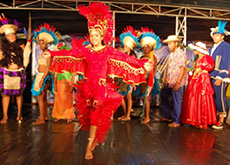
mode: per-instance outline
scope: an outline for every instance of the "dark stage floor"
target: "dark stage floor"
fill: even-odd
[[[23,105],[23,117],[26,119],[19,125],[15,120],[16,112],[11,105],[8,124],[0,124],[0,165],[17,165],[19,164],[28,165],[32,164],[37,165],[56,164],[55,165],[83,164],[110,165],[117,164],[121,165],[126,164],[174,164],[230,164],[230,128],[227,124],[223,130],[213,130],[209,127],[206,131],[187,126],[181,126],[178,128],[169,128],[166,123],[158,121],[161,117],[160,109],[152,107],[151,116],[151,122],[147,125],[140,125],[138,118],[134,118],[129,122],[120,122],[115,120],[113,126],[108,135],[108,137],[104,144],[99,145],[94,152],[94,159],[88,161],[84,159],[85,149],[87,142],[88,133],[83,131],[77,131],[78,125],[77,121],[67,124],[65,120],[55,123],[51,120],[40,126],[32,126],[32,122],[38,117],[38,106]],[[141,112],[139,108],[133,108],[137,113]],[[122,113],[119,110],[115,115],[116,116]]]

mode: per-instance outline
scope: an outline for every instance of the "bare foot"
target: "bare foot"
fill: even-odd
[[[23,117],[17,116],[16,121],[23,120]]]
[[[45,120],[41,120],[39,117],[34,123],[31,124],[34,125],[38,125],[46,123],[45,122]]]
[[[171,123],[167,125],[170,127],[174,127],[175,128],[180,126],[181,125],[174,122]]]
[[[47,121],[49,120],[48,116],[44,118],[46,122]]]
[[[230,125],[230,119],[227,119],[226,122],[226,124]]]
[[[129,117],[124,117],[124,118],[120,120],[122,121],[130,121],[132,119]]]
[[[3,118],[0,122],[2,124],[8,123],[7,122],[8,118]]]
[[[91,148],[92,151],[99,145],[97,140],[94,140],[93,144],[92,145],[92,150]]]
[[[53,120],[55,123],[59,121],[61,119],[55,119]]]
[[[173,121],[170,119],[165,118],[161,118],[160,121],[164,121],[171,122]]]
[[[121,119],[125,118],[125,115],[124,115],[120,117],[118,117],[118,120],[123,120]]]
[[[85,155],[85,159],[87,159],[88,160],[93,158],[93,156],[92,149],[89,147],[87,147]]]
[[[67,123],[71,123],[72,121],[72,119],[67,119]]]
[[[149,118],[145,118],[142,122],[142,124],[146,124],[150,122],[150,119]]]

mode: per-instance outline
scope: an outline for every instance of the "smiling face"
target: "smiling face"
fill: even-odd
[[[94,30],[90,30],[90,40],[94,47],[97,47],[102,46],[103,37],[101,36],[100,31],[93,29]]]
[[[47,45],[44,40],[39,40],[39,41],[38,43],[40,48],[43,52],[47,47]]]
[[[6,39],[11,43],[15,42],[16,40],[16,34],[15,33],[11,33],[6,35]]]

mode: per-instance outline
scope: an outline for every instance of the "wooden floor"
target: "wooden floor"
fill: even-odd
[[[187,126],[181,126],[178,128],[169,128],[166,123],[158,121],[161,117],[161,109],[152,107],[151,114],[151,122],[147,125],[140,125],[138,118],[134,118],[129,122],[120,122],[115,119],[113,125],[104,144],[99,145],[94,152],[94,159],[88,161],[84,159],[85,148],[87,143],[88,132],[78,131],[78,121],[67,124],[65,120],[55,123],[51,120],[40,126],[32,126],[32,122],[38,117],[38,106],[23,105],[23,116],[25,119],[20,125],[15,121],[16,115],[16,111],[14,106],[10,106],[9,120],[7,124],[0,124],[0,165],[17,165],[19,164],[28,165],[32,164],[37,165],[44,165],[48,164],[63,165],[75,164],[78,165],[84,164],[103,165],[111,165],[116,164],[120,165],[131,164],[174,164],[230,164],[230,127],[226,125],[223,130],[213,130],[209,127],[206,131]],[[140,112],[140,108],[134,108],[136,113]],[[114,116],[119,116],[122,111],[118,111]],[[52,108],[50,106],[50,114]]]

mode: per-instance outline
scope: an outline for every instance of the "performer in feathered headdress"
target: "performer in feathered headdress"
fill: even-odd
[[[16,20],[14,20],[11,24],[11,21],[2,14],[0,17],[0,20],[2,25],[0,25],[0,33],[5,35],[6,36],[2,38],[1,42],[0,65],[1,65],[0,72],[0,87],[1,91],[3,94],[2,103],[3,101],[3,118],[0,123],[6,123],[8,118],[8,115],[7,115],[10,98],[11,95],[16,95],[17,104],[18,108],[17,121],[21,122],[22,118],[21,114],[22,100],[22,95],[24,88],[25,90],[26,82],[25,67],[26,67],[29,61],[25,62],[24,58],[29,57],[31,50],[29,46],[28,47],[28,43],[26,47],[27,52],[23,50],[19,43],[16,42],[16,32],[19,28],[20,23]],[[28,53],[25,56],[25,52]]]
[[[224,41],[224,37],[230,34],[225,28],[227,22],[219,20],[218,25],[216,28],[211,28],[211,36],[214,42],[213,46],[209,51],[210,56],[212,56],[215,62],[215,66],[213,71],[210,73],[212,85],[215,93],[215,101],[217,112],[219,117],[219,121],[214,125],[213,124],[212,128],[217,129],[223,129],[223,123],[227,113],[226,100],[225,102],[226,97],[225,92],[225,82],[228,78],[228,70],[230,63],[230,45],[226,42]]]
[[[33,83],[31,91],[33,96],[37,96],[37,98],[39,106],[40,116],[33,124],[33,125],[37,125],[45,123],[45,120],[48,120],[47,107],[47,101],[46,94],[48,87],[51,92],[53,92],[54,85],[53,82],[53,77],[49,74],[49,70],[51,63],[51,56],[46,56],[40,55],[38,61],[38,72]],[[55,30],[57,30],[45,22],[43,26],[42,24],[38,29],[36,29],[34,34],[33,41],[39,45],[40,49],[44,52],[49,52],[48,48],[48,44],[50,44],[58,42],[58,38],[56,35]]]
[[[127,55],[136,57],[136,56],[133,49],[136,47],[139,47],[140,45],[138,41],[138,34],[136,30],[131,26],[127,26],[124,30],[123,33],[120,34],[120,40],[122,44],[124,47],[124,51]],[[119,88],[118,89],[119,93],[126,97],[127,99],[127,107],[125,101],[123,98],[121,105],[124,111],[124,115],[118,118],[118,120],[127,121],[131,120],[130,113],[131,113],[132,105],[132,95],[133,87],[121,80],[121,78],[117,78],[116,81],[118,81]]]
[[[116,86],[111,79],[108,78],[109,76],[120,77],[127,83],[133,84],[137,84],[145,81],[144,74],[144,67],[148,70],[152,68],[151,64],[147,63],[148,60],[138,60],[121,52],[114,48],[106,45],[112,41],[113,23],[112,15],[109,7],[102,3],[98,2],[99,3],[89,3],[89,7],[81,6],[78,9],[80,14],[86,17],[88,20],[89,35],[91,46],[84,46],[78,49],[72,49],[68,51],[63,50],[58,52],[51,52],[51,56],[54,56],[50,70],[61,73],[64,69],[69,72],[70,68],[72,73],[82,74],[84,78],[78,82],[77,88],[78,88],[76,104],[79,122],[82,130],[89,130],[88,144],[86,150],[85,159],[92,159],[93,155],[92,151],[98,144],[98,142],[103,143],[106,137],[108,130],[111,128],[113,115],[121,103],[122,97],[116,90]],[[46,54],[50,54],[50,53],[43,53]]]
[[[160,38],[154,33],[152,29],[151,30],[147,27],[142,27],[141,30],[140,44],[142,47],[142,48],[144,55],[140,58],[143,59],[151,59],[154,65],[154,69],[149,72],[148,83],[146,84],[142,84],[140,85],[141,93],[145,93],[146,87],[147,89],[147,93],[145,97],[145,116],[143,121],[141,122],[144,124],[150,122],[149,111],[150,113],[150,107],[149,96],[151,91],[152,91],[154,84],[157,85],[154,87],[157,87],[158,81],[155,83],[155,77],[154,79],[157,69],[157,60],[155,56],[154,55],[154,51],[160,48],[161,47]],[[160,89],[155,88],[154,90],[158,91]]]

